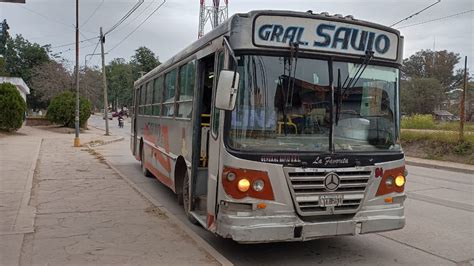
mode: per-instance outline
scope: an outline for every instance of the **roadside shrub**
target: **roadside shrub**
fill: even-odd
[[[473,150],[473,146],[472,143],[464,141],[459,143],[454,148],[454,152],[457,154],[461,155],[472,154]]]
[[[25,117],[26,107],[26,103],[18,91],[15,86],[10,83],[2,83],[0,86],[0,130],[10,131],[16,131],[21,127]]]
[[[423,115],[418,114],[411,116],[402,118],[401,123],[401,128],[412,129],[434,129],[437,127],[436,126],[431,115]]]
[[[52,99],[49,106],[47,110],[46,118],[53,123],[59,124],[71,128],[75,127],[75,95],[71,92],[67,91],[58,95]],[[86,99],[80,96],[80,111],[79,122],[81,127],[83,127],[87,121],[91,114],[90,110],[91,106],[90,102]]]

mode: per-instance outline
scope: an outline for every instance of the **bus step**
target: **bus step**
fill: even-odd
[[[202,226],[205,228],[207,228],[207,222],[206,211],[202,210],[203,211],[191,211],[191,214],[200,224]]]
[[[194,207],[196,211],[203,211],[205,213],[207,209],[207,196],[199,196],[195,197]]]

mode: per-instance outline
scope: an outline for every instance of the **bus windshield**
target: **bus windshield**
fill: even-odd
[[[400,149],[396,144],[396,101],[398,70],[394,68],[374,66],[369,65],[355,85],[345,89],[340,89],[340,112],[337,126],[331,120],[331,97],[330,70],[334,78],[340,72],[341,79],[352,78],[358,65],[345,62],[335,62],[331,65],[329,61],[305,58],[292,58],[288,57],[243,55],[239,58],[238,69],[240,76],[239,90],[235,108],[231,113],[228,144],[232,149],[271,152],[288,152],[292,151],[315,152],[327,152],[333,149],[339,151],[372,151]],[[330,148],[331,128],[334,125],[333,139],[334,147]],[[334,86],[336,91],[336,80]]]

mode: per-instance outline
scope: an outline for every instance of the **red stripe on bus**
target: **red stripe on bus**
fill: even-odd
[[[172,180],[153,166],[151,163],[145,162],[145,167],[161,182],[167,186],[173,189],[174,189],[174,184],[173,180]]]
[[[207,227],[210,228],[213,224],[215,219],[214,215],[208,214],[207,219]]]

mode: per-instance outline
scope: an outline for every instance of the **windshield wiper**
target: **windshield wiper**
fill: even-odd
[[[374,53],[373,51],[366,51],[365,54],[363,63],[359,66],[354,76],[355,77],[350,78],[350,72],[346,78],[341,88],[340,83],[340,69],[338,69],[338,99],[337,99],[335,124],[337,125],[339,120],[342,103],[342,100],[346,93],[353,89],[362,75],[371,60],[372,60]]]
[[[294,84],[295,86],[296,73],[298,56],[299,44],[295,42],[291,43],[290,44],[290,57],[288,61],[288,67],[289,65],[288,72],[288,82],[287,87],[286,96],[284,100],[285,102],[283,108],[283,124],[284,134],[287,135],[287,124],[288,120],[286,110],[288,106],[292,106],[293,102]],[[294,71],[293,69],[293,60],[295,61]],[[284,77],[286,73],[286,69],[284,69]],[[282,83],[283,87],[284,83]],[[290,98],[290,94],[291,92],[291,96]],[[288,100],[290,101],[288,104]]]

